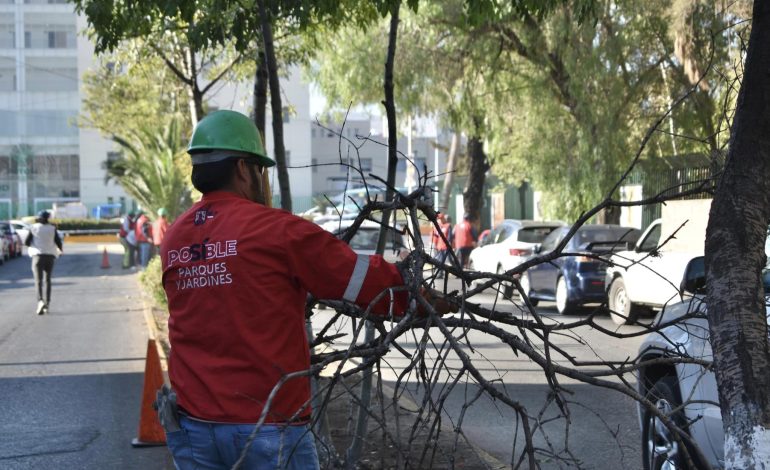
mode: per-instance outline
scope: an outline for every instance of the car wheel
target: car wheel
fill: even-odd
[[[524,293],[529,300],[530,304],[533,306],[537,306],[540,300],[535,299],[530,296],[531,289],[530,286],[529,276],[526,272],[521,275],[520,282],[521,288]],[[524,305],[526,304],[525,298],[520,292],[519,297],[520,302]]]
[[[632,304],[628,296],[624,281],[622,277],[617,277],[612,282],[608,294],[608,302],[610,317],[616,325],[631,324],[636,323],[638,311]]]
[[[563,276],[560,276],[557,281],[556,292],[556,306],[559,313],[563,315],[569,315],[575,313],[577,306],[574,302],[569,301],[569,294],[566,282]]]
[[[645,470],[665,470],[688,469],[684,454],[672,431],[667,428],[658,418],[645,409],[642,422],[642,452],[643,466]],[[675,392],[677,388],[677,380],[675,376],[667,375],[658,380],[648,392],[646,398],[654,404],[659,411],[670,417],[680,429],[685,429],[686,423],[684,415],[679,408],[681,404]],[[694,452],[689,451],[690,457],[698,464]]]
[[[501,282],[500,286],[503,296],[503,298],[507,299],[511,299],[513,295],[513,287],[511,283],[505,282]],[[500,275],[505,273],[505,271],[501,265],[497,265],[496,274]]]

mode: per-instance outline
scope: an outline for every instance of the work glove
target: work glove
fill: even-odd
[[[180,430],[178,409],[176,402],[177,398],[176,394],[168,385],[165,384],[157,391],[155,403],[153,405],[158,414],[159,420],[166,433],[169,433]]]
[[[440,292],[433,289],[423,287],[420,290],[420,294],[434,309],[440,317],[449,313],[454,313],[458,312],[458,307],[455,303],[451,302]],[[429,314],[422,305],[418,303],[418,307],[417,312],[418,316],[426,316]]]

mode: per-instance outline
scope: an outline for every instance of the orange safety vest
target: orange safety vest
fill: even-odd
[[[434,227],[432,236],[433,238],[433,245],[437,251],[443,251],[448,249],[447,245],[439,234],[438,230]],[[447,223],[440,223],[441,232],[447,240],[451,243],[451,224]]]
[[[137,244],[142,242],[149,243],[151,239],[152,235],[152,228],[148,218],[143,214],[136,220],[135,232]],[[146,228],[147,234],[144,233]]]

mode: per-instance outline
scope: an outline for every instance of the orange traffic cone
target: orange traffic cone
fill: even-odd
[[[140,418],[138,432],[138,436],[132,440],[131,444],[135,447],[161,446],[166,444],[165,433],[160,423],[156,412],[153,407],[157,391],[163,385],[164,381],[160,359],[158,353],[155,339],[150,338],[148,342],[144,378],[141,408],[140,409]]]
[[[103,251],[103,255],[101,267],[103,269],[107,269],[111,267],[109,263],[109,259],[107,251],[105,246]]]

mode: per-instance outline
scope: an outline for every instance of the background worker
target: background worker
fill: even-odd
[[[35,284],[38,295],[38,302],[36,312],[39,316],[48,312],[52,291],[51,281],[52,271],[57,257],[63,250],[62,241],[54,225],[49,223],[50,213],[44,210],[39,213],[26,238],[25,243],[28,248],[28,253],[32,260],[31,265]],[[44,295],[43,284],[45,284],[45,298]]]
[[[119,231],[119,240],[124,249],[124,254],[122,264],[122,269],[128,269],[134,266],[135,262],[135,213],[131,210],[126,216],[121,219],[121,225]]]
[[[433,227],[432,240],[433,245],[436,252],[436,258],[439,262],[444,263],[448,254],[449,246],[451,246],[453,239],[453,232],[451,224],[443,213],[438,213],[437,221],[439,228]],[[441,234],[443,234],[443,239],[441,235]]]
[[[321,299],[342,299],[366,306],[384,289],[404,284],[398,266],[385,262],[381,256],[357,255],[350,247],[316,225],[284,211],[265,207],[262,171],[275,163],[267,157],[253,121],[238,112],[220,110],[207,115],[195,128],[188,150],[193,162],[192,183],[204,198],[177,219],[167,232],[161,250],[164,288],[168,298],[170,343],[169,376],[178,401],[180,427],[165,425],[168,445],[178,469],[208,468],[229,469],[238,460],[246,440],[264,411],[267,419],[249,448],[242,468],[316,469],[319,465],[313,435],[310,431],[310,378],[306,375],[286,381],[268,403],[268,396],[283,376],[310,368],[310,353],[306,334],[304,306],[308,292]],[[405,291],[394,294],[395,312],[403,314],[409,299]],[[388,294],[373,310],[386,315],[391,298]]]
[[[153,238],[152,229],[152,225],[149,219],[143,211],[139,209],[135,227],[135,233],[136,243],[139,253],[139,264],[143,269],[146,268],[150,258],[152,247]]]
[[[159,208],[157,212],[157,217],[152,226],[152,237],[154,248],[154,253],[160,253],[160,246],[164,238],[169,225],[167,218],[167,212],[165,208]]]
[[[463,220],[454,227],[454,245],[458,252],[463,269],[468,268],[471,250],[476,246],[476,234],[475,229],[472,224],[473,220],[470,214],[466,213],[463,217]]]

